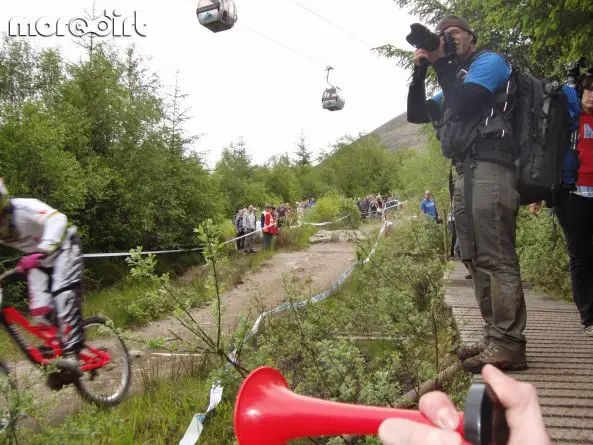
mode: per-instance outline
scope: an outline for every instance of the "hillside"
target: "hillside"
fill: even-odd
[[[391,150],[395,150],[403,148],[412,148],[419,151],[423,151],[426,140],[426,136],[422,132],[423,126],[415,124],[408,123],[406,112],[387,122],[374,130],[369,134],[378,136],[381,143]]]

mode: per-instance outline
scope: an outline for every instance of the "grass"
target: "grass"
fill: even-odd
[[[179,442],[194,415],[205,411],[208,404],[210,386],[213,378],[203,374],[186,376],[172,380],[161,381],[141,396],[131,397],[113,410],[103,411],[90,407],[67,418],[63,424],[58,427],[45,427],[40,434],[21,434],[24,444],[43,443],[49,445],[54,445],[91,443],[95,445],[109,445],[113,444],[130,445],[140,444],[147,445],[167,445]],[[200,439],[200,445],[218,445],[222,443],[231,443],[233,437],[232,418],[233,402],[238,386],[230,382],[224,382],[223,401],[209,417],[208,425]]]

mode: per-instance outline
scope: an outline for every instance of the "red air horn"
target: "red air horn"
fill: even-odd
[[[432,425],[430,421],[418,411],[402,409],[396,409],[332,402],[296,394],[288,389],[287,381],[279,371],[268,367],[260,367],[249,374],[242,384],[236,400],[234,414],[234,429],[239,445],[283,445],[290,440],[307,437],[347,435],[376,435],[382,421],[389,418],[401,418]],[[464,437],[465,445],[507,445],[509,433],[504,411],[489,386],[482,384],[473,384],[466,397],[464,413],[460,413],[461,423],[457,431]]]

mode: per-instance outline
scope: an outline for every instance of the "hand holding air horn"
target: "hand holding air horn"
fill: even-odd
[[[260,367],[247,376],[241,387],[236,400],[234,415],[234,429],[239,445],[284,445],[287,441],[304,437],[348,435],[376,435],[382,421],[389,418],[400,418],[433,425],[423,414],[416,410],[397,409],[332,402],[296,394],[288,389],[287,381],[279,371],[268,367]],[[466,397],[465,412],[460,414],[461,422],[457,430],[464,438],[466,445],[506,445],[509,433],[504,411],[489,386],[482,384],[473,384]]]

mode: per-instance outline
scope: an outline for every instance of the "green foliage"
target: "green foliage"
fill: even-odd
[[[400,199],[406,199],[410,201],[407,205],[409,208],[418,209],[425,190],[431,190],[438,210],[441,215],[448,209],[450,201],[450,196],[448,186],[448,181],[449,173],[451,168],[450,161],[442,156],[440,145],[434,134],[431,127],[427,125],[425,128],[429,142],[424,153],[420,153],[412,152],[406,153],[406,159],[399,172],[400,182],[405,185],[401,190]]]
[[[296,228],[290,228],[285,226],[280,228],[279,233],[275,241],[277,248],[289,249],[294,248],[300,249],[308,246],[310,236],[318,230],[314,226],[306,225],[295,227]]]
[[[142,255],[142,248],[131,249],[131,256],[125,259],[130,269],[128,277],[112,287],[88,292],[86,296],[86,302],[83,308],[86,314],[100,314],[112,320],[115,326],[119,328],[127,328],[148,323],[171,314],[178,306],[178,301],[189,307],[198,307],[207,302],[212,296],[206,288],[207,276],[199,276],[193,282],[173,282],[167,272],[159,274],[159,265],[154,254]]]
[[[338,226],[357,228],[360,224],[360,212],[353,200],[339,195],[335,192],[331,192],[317,200],[315,205],[305,211],[305,221],[310,222],[322,222],[335,221],[349,214],[350,216],[336,224],[332,224],[333,229]]]
[[[398,151],[394,152],[388,151],[379,143],[378,138],[366,136],[354,141],[348,141],[348,143],[339,143],[330,156],[323,161],[319,167],[326,182],[340,193],[350,198],[358,198],[377,193],[387,195],[393,191],[402,188],[402,184],[399,179],[399,169],[401,165],[401,155]]]
[[[526,209],[522,209],[518,220],[517,243],[517,250],[520,260],[522,278],[529,281],[536,287],[552,295],[565,298],[571,300],[572,290],[570,274],[568,270],[568,259],[565,241],[557,219],[550,217],[545,209],[539,212],[537,217],[529,214]]]
[[[405,223],[388,237],[383,239],[372,262],[354,272],[354,276],[333,296],[323,302],[286,312],[280,317],[271,318],[251,349],[244,352],[246,359],[253,367],[265,364],[276,367],[282,371],[296,392],[326,399],[357,403],[385,405],[397,403],[399,397],[415,385],[433,376],[451,345],[451,330],[445,315],[440,282],[444,266],[439,260],[438,237],[425,231],[417,221]],[[285,287],[293,302],[301,299],[299,283],[286,282]],[[358,341],[352,338],[359,335],[372,335],[386,338],[379,342]],[[368,253],[371,245],[360,246]],[[407,251],[413,244],[414,252]]]
[[[520,66],[538,75],[557,76],[564,80],[563,64],[593,53],[593,31],[590,25],[590,18],[593,13],[593,4],[588,0],[558,1],[538,0],[522,0],[518,1],[498,0],[394,0],[397,5],[408,10],[426,24],[434,26],[441,18],[448,14],[454,14],[466,18],[475,30],[480,48],[494,49],[509,56]],[[411,67],[409,61],[410,47],[403,50],[386,45],[381,48],[381,53],[389,57],[396,57],[401,65]]]
[[[298,171],[293,166],[287,154],[272,157],[269,162],[269,171],[266,183],[268,189],[284,203],[294,203],[301,198],[301,185],[297,176]]]
[[[22,435],[21,443],[29,444],[42,443],[53,445],[89,443],[100,445],[117,444],[122,445],[145,444],[166,445],[178,443],[194,415],[205,410],[208,404],[209,390],[214,375],[208,374],[208,368],[198,368],[193,375],[163,381],[153,387],[142,397],[134,397],[125,401],[119,406],[111,410],[101,410],[91,407],[65,419],[64,423],[58,427],[48,427],[37,433],[30,431]],[[200,439],[200,444],[211,445],[218,445],[222,443],[232,443],[234,437],[232,423],[233,397],[237,390],[236,383],[229,379],[222,382],[224,387],[223,401],[208,420],[208,425]],[[185,363],[177,363],[178,368],[182,369],[186,368]]]
[[[222,211],[221,195],[215,182],[197,156],[185,153],[192,138],[183,135],[184,117],[178,106],[183,95],[176,89],[172,95],[173,107],[161,97],[166,95],[156,76],[149,73],[142,58],[131,47],[121,54],[99,43],[87,59],[67,65],[56,50],[37,51],[23,40],[5,38],[0,46],[0,143],[0,167],[13,196],[34,196],[63,211],[79,229],[88,250],[127,250],[130,245],[142,245],[145,249],[188,245],[192,240],[191,228],[207,217],[217,217]]]
[[[128,324],[143,324],[149,321],[158,319],[164,314],[171,313],[176,307],[176,303],[168,294],[168,287],[170,279],[168,274],[158,275],[155,272],[157,262],[155,254],[150,254],[143,257],[141,248],[130,250],[131,256],[126,258],[126,262],[130,267],[130,275],[132,283],[144,290],[143,295],[139,298],[128,304],[124,311],[129,317]]]

